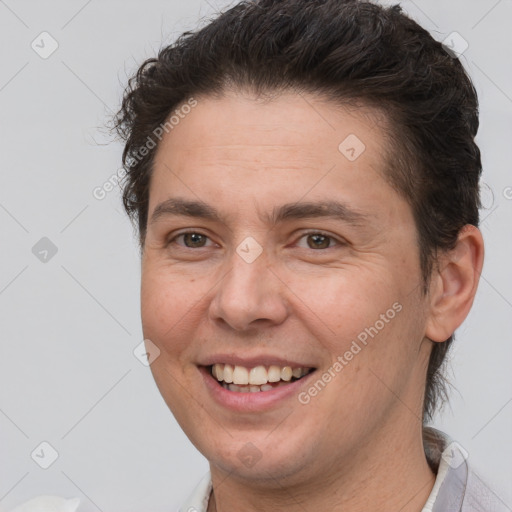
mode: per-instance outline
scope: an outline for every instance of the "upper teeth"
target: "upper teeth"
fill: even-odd
[[[310,369],[301,367],[295,368],[288,366],[281,367],[276,365],[271,365],[268,369],[264,366],[257,366],[250,369],[242,366],[226,364],[214,364],[212,367],[212,374],[217,380],[238,385],[263,385],[269,382],[290,381],[292,377],[299,378],[307,374]]]

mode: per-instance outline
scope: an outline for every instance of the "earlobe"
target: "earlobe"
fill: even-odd
[[[442,254],[439,258],[437,269],[431,279],[430,292],[430,310],[425,335],[433,341],[442,342],[448,339],[464,320],[469,312],[475,296],[483,264],[484,252],[484,243],[480,230],[473,225],[466,225],[459,233],[456,245],[453,249]]]

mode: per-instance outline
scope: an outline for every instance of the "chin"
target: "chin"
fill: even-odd
[[[270,440],[269,432],[251,433],[243,432],[230,435],[225,431],[212,447],[212,438],[202,440],[196,447],[208,460],[212,469],[217,468],[224,473],[244,479],[265,482],[267,488],[269,480],[275,483],[285,478],[301,480],[300,474],[305,478],[309,467],[307,454],[313,450],[305,445],[304,441],[294,439],[285,433],[284,438],[276,438]]]

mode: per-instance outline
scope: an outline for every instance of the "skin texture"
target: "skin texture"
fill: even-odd
[[[149,220],[142,261],[142,317],[144,336],[158,347],[161,355],[150,366],[161,394],[188,437],[210,462],[214,492],[209,511],[340,510],[421,511],[435,481],[423,453],[421,414],[427,364],[432,342],[443,342],[465,318],[473,300],[484,253],[480,232],[472,226],[463,231],[456,249],[442,256],[427,296],[423,295],[416,230],[409,204],[390,186],[384,175],[385,133],[372,111],[339,108],[316,97],[287,93],[265,102],[247,93],[231,92],[221,98],[201,97],[196,107],[162,139],[156,155],[150,190]],[[249,357],[267,354],[313,366],[320,377],[367,327],[373,326],[396,303],[402,308],[309,403],[302,405],[295,394],[263,412],[234,412],[213,401],[197,366],[204,358],[221,353]],[[264,218],[282,204],[338,200],[365,217],[355,223],[336,218],[290,219],[274,224]],[[172,197],[203,202],[217,209],[223,221],[165,215],[150,221],[156,206]],[[261,246],[262,254],[249,264],[235,251],[246,237],[253,237]],[[364,144],[366,149],[352,162],[337,147],[352,133]],[[249,468],[238,455],[248,442],[255,446],[261,458]],[[204,235],[199,248],[182,233],[188,230]],[[332,238],[314,238],[317,231]]]

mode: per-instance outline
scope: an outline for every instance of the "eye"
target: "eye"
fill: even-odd
[[[201,248],[205,247],[207,242],[209,239],[207,236],[201,233],[193,231],[184,232],[177,235],[170,240],[168,244],[174,243],[180,246],[188,248]],[[184,242],[182,243],[177,243],[176,241],[180,239]]]
[[[319,232],[312,232],[308,233],[304,233],[300,240],[306,238],[307,248],[318,250],[319,249],[327,249],[334,245],[342,245],[342,243],[338,241],[333,237],[329,235]]]

